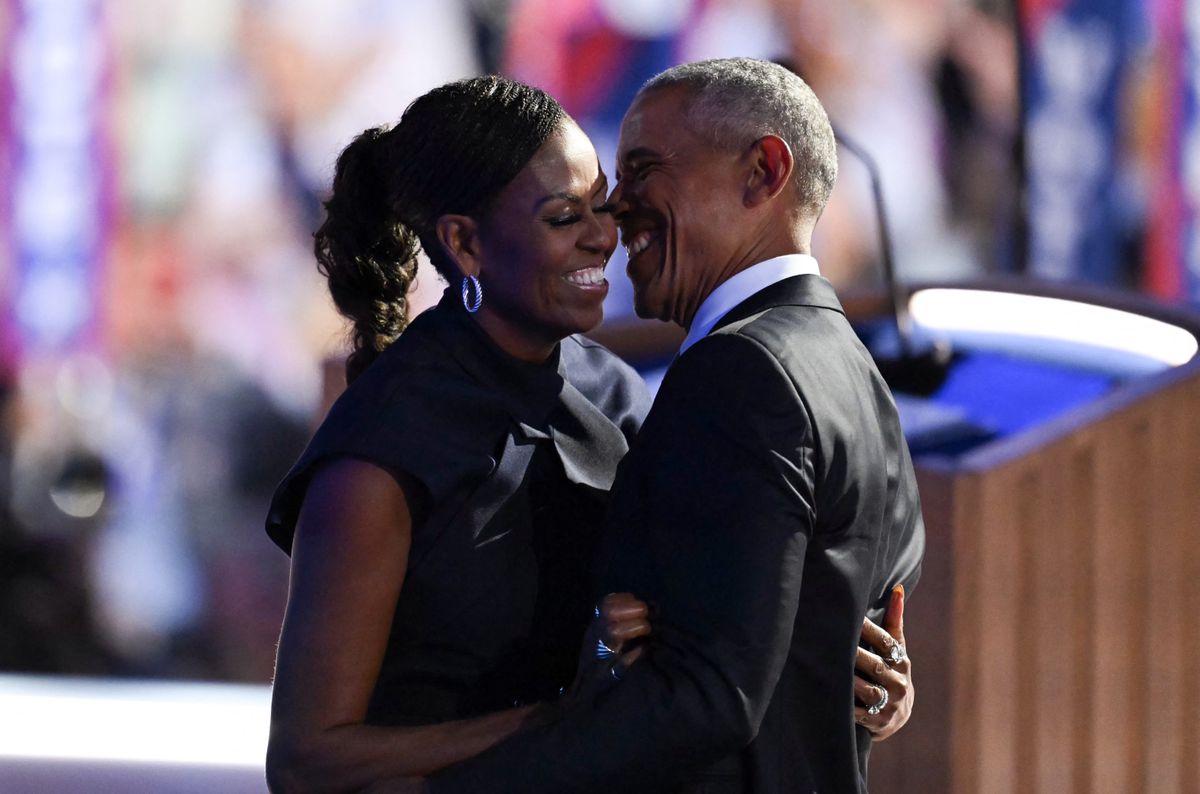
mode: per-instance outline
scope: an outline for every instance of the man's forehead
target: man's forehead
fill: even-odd
[[[622,120],[619,134],[618,149],[618,156],[624,157],[629,148],[634,145],[634,142],[642,137],[645,122],[642,108],[636,99]]]
[[[649,147],[654,148],[657,142],[655,138],[662,138],[663,134],[671,130],[678,131],[682,130],[684,121],[678,112],[678,106],[683,98],[682,88],[673,86],[651,90],[637,95],[622,121],[618,146],[618,156],[624,159],[633,150]],[[672,114],[666,115],[669,109]]]

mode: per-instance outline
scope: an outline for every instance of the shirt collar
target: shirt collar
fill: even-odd
[[[710,332],[720,318],[751,296],[769,286],[790,277],[807,274],[819,275],[818,263],[814,257],[804,254],[787,254],[755,264],[735,274],[717,286],[702,303],[696,313],[687,335],[680,348],[680,355]]]

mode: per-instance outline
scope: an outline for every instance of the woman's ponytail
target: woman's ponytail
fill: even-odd
[[[390,130],[380,127],[364,131],[338,157],[331,196],[324,204],[327,217],[314,235],[314,249],[320,272],[327,278],[331,295],[339,312],[353,323],[352,349],[346,365],[347,382],[353,381],[404,329],[408,322],[408,292],[417,272],[418,236],[395,216],[393,197],[389,193],[383,148]]]

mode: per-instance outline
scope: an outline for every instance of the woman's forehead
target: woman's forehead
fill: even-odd
[[[568,193],[586,198],[605,185],[605,177],[600,167],[597,153],[590,140],[582,130],[572,122],[567,122],[554,132],[538,150],[510,185],[520,191],[548,195],[559,193]]]

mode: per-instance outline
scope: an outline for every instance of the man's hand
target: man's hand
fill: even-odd
[[[915,696],[911,672],[911,661],[906,653],[903,625],[904,589],[899,584],[893,590],[882,628],[865,619],[861,637],[875,652],[858,648],[856,662],[855,695],[859,702],[855,707],[855,721],[869,730],[876,741],[882,741],[898,731],[909,720]]]
[[[571,689],[572,696],[600,691],[618,681],[626,669],[640,657],[644,646],[635,641],[650,634],[649,610],[646,604],[629,593],[611,593],[603,598],[596,608],[596,615],[584,637],[576,679]]]

